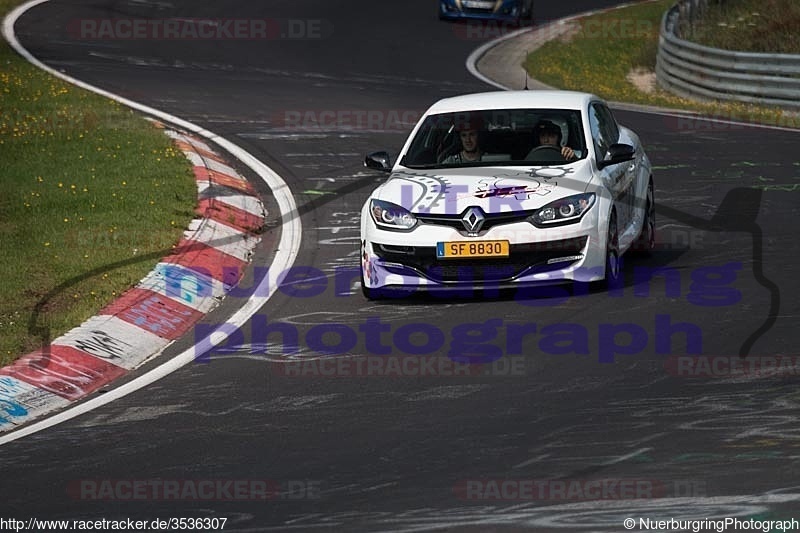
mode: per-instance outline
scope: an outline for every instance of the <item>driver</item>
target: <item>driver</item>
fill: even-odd
[[[553,122],[548,120],[541,120],[535,125],[534,130],[537,136],[539,143],[537,147],[542,146],[551,146],[558,147],[562,155],[566,161],[572,161],[578,158],[573,149],[568,146],[561,146],[562,134],[561,128]],[[526,159],[531,157],[532,150]]]

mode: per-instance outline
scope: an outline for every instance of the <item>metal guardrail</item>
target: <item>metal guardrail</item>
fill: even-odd
[[[657,80],[662,87],[680,96],[698,99],[719,99],[785,107],[800,108],[800,55],[788,54],[768,54],[730,51],[699,45],[681,38],[682,30],[703,14],[709,0],[681,0],[663,16],[660,32],[656,69]]]

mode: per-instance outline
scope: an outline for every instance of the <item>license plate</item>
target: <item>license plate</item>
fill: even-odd
[[[437,243],[437,258],[464,258],[487,257],[508,257],[510,248],[509,241],[501,240],[503,241],[477,241],[469,242],[465,241],[453,242],[441,242]]]
[[[462,0],[462,4],[467,8],[476,9],[491,9],[494,7],[495,3],[491,1],[471,0]]]

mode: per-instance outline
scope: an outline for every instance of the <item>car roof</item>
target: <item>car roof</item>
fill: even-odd
[[[558,109],[584,109],[591,100],[600,100],[597,96],[589,93],[553,90],[522,90],[518,91],[498,91],[470,94],[443,99],[437,102],[430,107],[427,113],[432,114],[488,109],[506,109],[529,108]]]

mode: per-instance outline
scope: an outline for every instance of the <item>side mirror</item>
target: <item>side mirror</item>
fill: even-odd
[[[616,164],[634,159],[635,150],[633,146],[626,144],[616,143],[610,146],[608,153],[604,159],[598,162],[598,167],[601,169],[611,165]]]
[[[390,172],[392,167],[390,157],[388,153],[384,151],[377,152],[371,153],[365,157],[364,164],[365,167],[374,169],[386,172]]]

